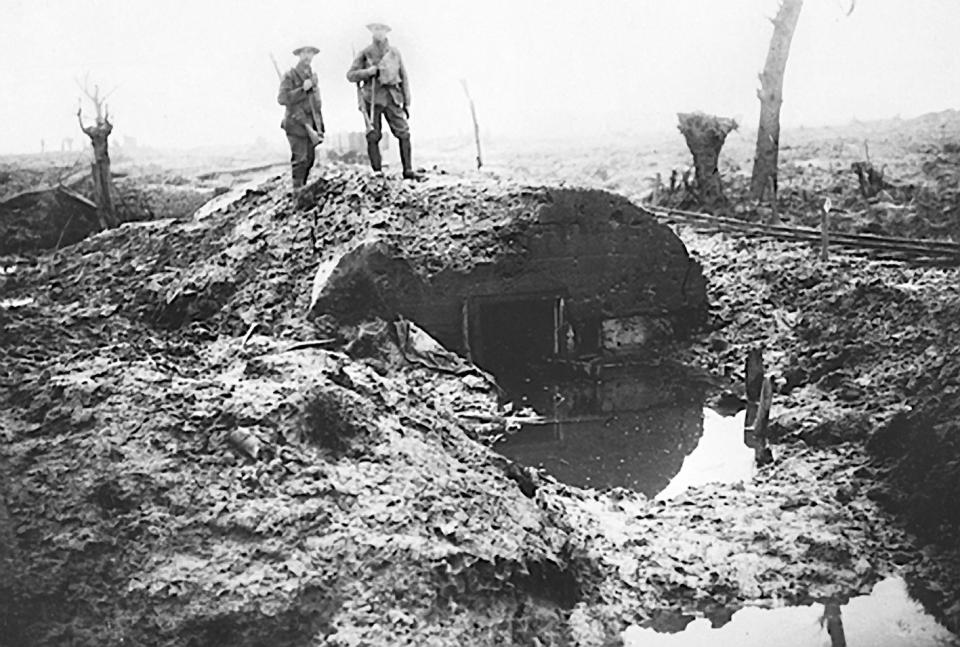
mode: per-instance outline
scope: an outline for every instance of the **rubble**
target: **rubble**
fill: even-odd
[[[58,248],[74,243],[101,229],[96,214],[96,205],[78,193],[62,187],[43,190],[22,192],[0,202],[0,254],[14,254],[25,250]]]

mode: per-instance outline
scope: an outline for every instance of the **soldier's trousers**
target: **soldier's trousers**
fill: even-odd
[[[391,97],[386,105],[374,104],[372,127],[366,134],[368,145],[368,155],[373,169],[377,171],[381,170],[381,159],[379,147],[379,143],[382,138],[382,120],[385,118],[393,135],[397,138],[401,146],[401,154],[404,170],[407,170],[410,163],[409,154],[403,155],[410,147],[404,142],[409,142],[410,134],[409,126],[405,115],[401,107],[395,103]],[[370,103],[364,103],[368,116],[370,113]]]
[[[287,134],[287,138],[291,149],[291,161],[293,186],[295,189],[304,186],[309,172],[315,161],[315,150],[309,139],[306,136],[302,137]]]

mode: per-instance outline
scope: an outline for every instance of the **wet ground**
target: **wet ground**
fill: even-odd
[[[694,385],[660,376],[654,367],[600,379],[566,379],[537,376],[516,380],[509,390],[515,406],[532,408],[540,417],[498,443],[494,448],[512,459],[545,472],[566,484],[598,489],[625,488],[662,502],[684,495],[686,490],[706,485],[750,482],[757,469],[753,443],[745,442],[744,427],[745,409],[733,415],[723,415],[704,405],[703,391]],[[645,626],[632,626],[623,632],[624,646],[669,646],[726,645],[742,647],[777,645],[802,647],[859,645],[880,647],[954,645],[957,638],[934,619],[909,595],[906,581],[896,576],[877,582],[870,594],[849,598],[827,598],[817,603],[777,608],[749,607],[714,611],[707,619],[680,613]]]
[[[660,375],[657,368],[640,368],[628,373],[596,379],[562,379],[540,376],[525,378],[509,388],[516,406],[531,407],[544,420],[524,424],[519,431],[499,443],[495,449],[522,464],[542,469],[559,480],[572,485],[600,489],[623,487],[657,498],[671,497],[689,487],[709,483],[730,483],[750,478],[754,468],[754,451],[744,443],[743,413],[727,417],[705,406],[702,389]]]
[[[763,341],[771,351],[771,369],[792,378],[793,390],[776,394],[774,418],[784,436],[774,446],[775,462],[756,469],[746,481],[683,486],[682,474],[710,474],[715,443],[738,449],[736,418],[724,435],[697,395],[690,403],[671,393],[620,378],[528,395],[534,408],[561,421],[568,443],[573,419],[600,425],[613,418],[604,471],[628,471],[636,486],[577,488],[545,478],[526,480],[476,441],[458,415],[473,410],[500,419],[486,380],[405,365],[396,347],[356,359],[341,349],[294,348],[299,341],[326,337],[301,325],[316,258],[302,249],[311,236],[309,218],[289,218],[282,186],[273,186],[197,223],[115,229],[5,275],[3,299],[35,301],[0,309],[3,401],[0,411],[0,484],[15,533],[12,577],[0,577],[0,612],[31,645],[174,644],[559,644],[604,645],[645,630],[674,630],[659,640],[743,644],[732,626],[783,645],[783,634],[830,645],[820,617],[843,621],[848,644],[887,644],[873,635],[863,638],[855,607],[889,577],[902,577],[919,598],[958,628],[957,562],[948,548],[921,545],[880,509],[880,477],[861,441],[878,411],[936,389],[949,395],[956,335],[956,274],[836,261],[819,265],[813,255],[781,245],[691,237],[711,271],[712,301],[727,327],[700,337],[670,357],[739,381],[746,345]],[[872,609],[871,627],[891,621],[908,636],[924,635],[927,620]],[[323,415],[342,426],[346,446],[301,436]],[[805,614],[773,636],[741,618],[779,618],[788,611]],[[177,330],[168,330],[170,299],[193,308]],[[350,194],[366,201],[370,192],[348,176]],[[593,449],[600,433],[587,433],[580,454]],[[662,429],[672,415],[683,429],[673,436]],[[620,400],[645,403],[633,410],[607,406]],[[650,437],[637,443],[617,424]]]
[[[683,631],[672,634],[660,633],[652,629],[631,627],[623,632],[624,647],[689,647],[707,645],[718,647],[767,647],[771,645],[786,647],[818,647],[822,645],[853,647],[931,647],[957,644],[956,637],[925,612],[919,603],[909,597],[906,583],[900,578],[888,578],[876,584],[870,595],[854,597],[844,604],[836,602],[770,609],[748,607],[734,613],[730,622],[714,629],[708,619],[693,620]]]

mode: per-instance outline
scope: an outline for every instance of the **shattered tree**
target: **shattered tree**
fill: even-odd
[[[779,118],[782,99],[783,79],[792,39],[804,0],[782,0],[776,17],[772,19],[774,27],[763,72],[759,76],[761,87],[756,93],[761,103],[761,108],[753,170],[751,178],[751,198],[761,201],[768,186],[772,184],[774,195],[776,194],[780,128]]]
[[[695,175],[695,190],[701,205],[710,206],[721,204],[725,201],[718,169],[718,158],[727,135],[738,127],[736,120],[695,112],[695,113],[678,113],[679,129],[684,136],[688,147],[694,157]]]
[[[105,229],[116,227],[118,223],[112,195],[112,184],[108,146],[108,139],[113,127],[109,119],[109,113],[105,102],[106,98],[100,95],[99,86],[95,86],[91,94],[84,85],[83,90],[95,107],[96,113],[95,124],[86,127],[83,122],[82,107],[78,107],[77,116],[81,130],[89,137],[93,148],[94,156],[91,171],[98,216],[101,228]]]

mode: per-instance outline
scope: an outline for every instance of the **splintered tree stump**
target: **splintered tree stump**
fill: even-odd
[[[696,196],[700,203],[707,206],[725,203],[718,167],[719,155],[727,135],[738,127],[736,120],[697,113],[678,113],[679,129],[684,136],[688,147],[693,156],[695,169],[694,186]]]
[[[118,223],[115,207],[113,201],[113,191],[108,148],[108,138],[112,131],[113,126],[109,119],[109,113],[105,102],[105,98],[100,95],[99,87],[97,85],[92,93],[85,87],[83,89],[95,107],[96,113],[95,124],[86,127],[83,122],[82,109],[78,107],[77,116],[81,130],[89,137],[94,152],[91,173],[99,222],[102,229],[116,227]]]
[[[877,170],[869,161],[861,162],[852,163],[851,168],[858,178],[859,186],[861,194],[864,198],[870,198],[876,196],[884,189],[889,187],[889,184],[885,181],[883,169]]]
[[[112,189],[112,180],[110,172],[110,161],[108,149],[108,137],[112,130],[112,125],[106,121],[83,129],[90,139],[94,153],[94,160],[91,166],[95,200],[98,207],[98,215],[102,229],[117,227],[117,222],[111,189]]]

